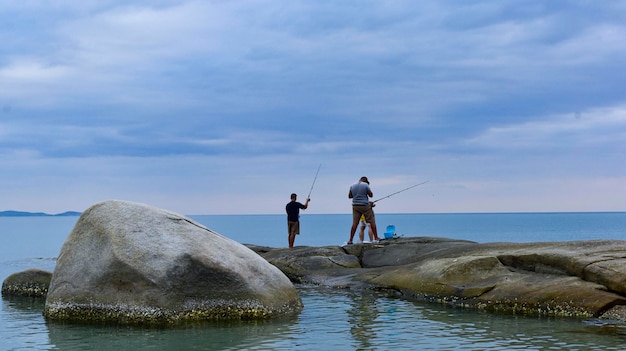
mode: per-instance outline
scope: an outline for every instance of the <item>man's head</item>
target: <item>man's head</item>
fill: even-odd
[[[296,200],[297,196],[295,193],[292,193],[291,196],[291,200]]]
[[[360,178],[360,182],[364,182],[368,184],[368,185],[370,184],[367,177],[364,176]]]

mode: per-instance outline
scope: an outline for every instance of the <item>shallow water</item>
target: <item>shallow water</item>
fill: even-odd
[[[44,304],[40,299],[24,298],[3,299],[2,313],[3,325],[3,350],[136,350],[346,350],[388,350],[395,349],[440,350],[623,350],[626,330],[597,321],[588,321],[489,314],[450,308],[440,305],[394,298],[372,291],[359,292],[308,286],[298,286],[305,307],[298,316],[285,320],[209,323],[197,324],[172,328],[152,328],[81,325],[53,322],[45,323],[41,313]]]

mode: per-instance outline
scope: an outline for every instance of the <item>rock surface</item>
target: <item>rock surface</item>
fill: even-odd
[[[212,319],[250,319],[265,318],[300,311],[302,304],[295,287],[283,273],[246,247],[220,235],[189,219],[174,213],[141,204],[121,201],[106,201],[93,206],[84,212],[63,245],[50,284],[43,313],[47,319],[123,323],[168,323]]]
[[[377,244],[359,244],[340,247],[277,249],[249,246],[281,270],[294,282],[319,284],[347,288],[363,288],[386,289],[407,297],[437,301],[457,306],[521,314],[582,317],[601,317],[624,320],[626,301],[626,241],[609,240],[529,243],[479,243],[441,238],[418,237],[389,239]]]
[[[44,297],[46,296],[51,279],[52,273],[44,270],[34,268],[12,274],[3,281],[2,288],[2,296],[17,296],[40,297]]]

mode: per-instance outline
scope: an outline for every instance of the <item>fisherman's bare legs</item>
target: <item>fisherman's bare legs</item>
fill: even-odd
[[[360,242],[363,242],[364,240],[364,233],[366,225],[365,223],[362,223],[360,227],[359,236]]]
[[[289,248],[293,248],[294,246],[295,238],[296,234],[291,234],[291,232],[288,236],[288,238]]]
[[[350,237],[348,243],[348,244],[352,244],[353,243],[353,239],[356,232],[357,227],[359,223],[359,222],[358,218],[357,220],[353,220],[353,222],[350,233]]]
[[[375,220],[372,220],[370,223],[370,235],[374,234],[373,235],[375,241],[379,241],[380,240],[377,233],[377,229],[376,225]]]

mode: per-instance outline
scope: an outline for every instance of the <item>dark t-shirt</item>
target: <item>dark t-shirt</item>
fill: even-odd
[[[296,201],[291,201],[286,205],[286,209],[288,221],[294,222],[299,221],[299,210],[306,208],[303,204]]]

